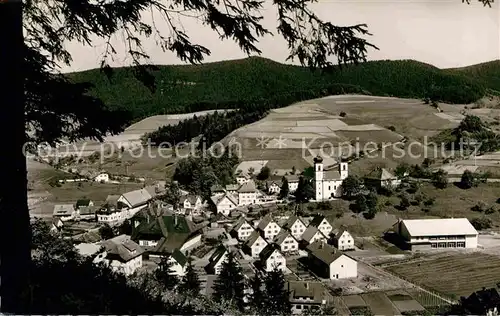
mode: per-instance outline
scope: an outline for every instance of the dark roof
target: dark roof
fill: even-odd
[[[79,199],[78,201],[77,199],[76,206],[77,208],[81,207],[85,207],[90,205],[91,201],[90,199]]]
[[[335,238],[338,239],[342,236],[344,232],[348,232],[349,233],[346,229],[339,229],[337,233],[335,234]]]
[[[239,185],[237,184],[228,184],[225,189],[228,191],[237,191],[239,187]]]
[[[236,224],[233,226],[232,230],[236,231],[240,229],[243,225],[244,223],[248,223],[251,227],[252,226],[243,215],[242,217],[240,217]]]
[[[267,227],[269,223],[273,222],[273,221],[272,217],[268,214],[267,214],[260,220],[258,225],[257,228],[263,230]]]
[[[281,245],[285,240],[289,236],[293,238],[291,234],[287,230],[283,229],[281,229],[276,237],[275,236],[274,243]]]
[[[390,171],[384,168],[375,168],[375,169],[365,176],[364,178],[369,179],[382,181],[387,180],[397,179],[397,177],[393,175]]]
[[[316,215],[309,224],[309,226],[311,226],[318,227],[325,218],[325,216],[321,215]]]
[[[117,260],[122,262],[126,262],[141,255],[144,251],[138,244],[131,240],[129,236],[125,235],[121,235],[105,241],[101,244],[105,247],[107,254],[106,258],[112,260]]]
[[[282,227],[288,229],[290,229],[297,220],[298,220],[303,223],[305,227],[306,226],[302,219],[297,216],[293,215],[289,217],[283,225]]]
[[[326,290],[321,282],[307,281],[288,281],[288,290],[290,294],[290,301],[292,302],[301,298],[306,297],[311,298],[313,303],[321,304],[323,299],[325,295]]]
[[[212,273],[214,272],[214,268],[216,264],[217,264],[227,251],[227,250],[224,246],[220,245],[222,246],[218,246],[215,251],[211,256],[209,259],[209,263],[205,268],[207,272]]]
[[[313,159],[314,163],[321,163],[323,162],[323,158],[322,157],[318,155],[319,156],[317,156]]]
[[[331,246],[321,241],[317,241],[307,246],[306,248],[309,253],[326,264],[329,265],[343,255],[344,255],[342,252],[337,250]]]
[[[301,236],[304,241],[308,242],[318,233],[322,234],[320,230],[315,226],[313,226],[309,225]]]
[[[495,307],[500,308],[500,296],[498,292],[494,287],[489,289],[483,288],[484,289],[472,293],[469,297],[465,299],[464,306],[468,312],[475,314],[486,314],[487,311]]]
[[[288,182],[295,182],[299,181],[300,176],[298,175],[285,175],[284,177],[286,178]]]
[[[188,259],[179,249],[175,249],[172,253],[171,256],[176,262],[182,266],[185,266],[188,261]]]
[[[84,206],[79,208],[79,214],[82,215],[92,215],[96,213],[99,209],[99,207],[95,206]]]
[[[202,200],[201,199],[199,196],[193,195],[185,195],[180,198],[180,203],[184,203],[187,199],[188,200],[190,204],[196,204],[196,203],[198,199]]]
[[[261,260],[261,261],[265,261],[276,251],[280,252],[280,248],[276,244],[272,243],[270,244],[269,244],[260,252],[259,256]]]
[[[265,240],[262,236],[260,232],[256,230],[254,230],[250,235],[246,241],[245,240],[245,245],[249,246],[253,245],[258,238],[261,237]]]
[[[247,182],[241,185],[242,186],[238,189],[238,193],[252,193],[257,191],[256,186],[254,181],[251,180]]]

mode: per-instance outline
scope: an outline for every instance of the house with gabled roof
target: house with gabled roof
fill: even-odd
[[[255,182],[253,180],[249,180],[248,182],[243,183],[240,187],[237,192],[238,196],[238,206],[255,204],[257,201],[257,190]]]
[[[241,185],[239,184],[227,184],[225,188],[225,192],[231,194],[237,194],[238,190],[239,189]]]
[[[105,251],[97,256],[94,260],[95,263],[102,262],[109,266],[113,271],[129,275],[133,274],[136,270],[142,266],[142,256],[145,250],[132,240],[126,235],[121,235],[105,241],[100,244],[104,247]]]
[[[338,250],[322,241],[317,241],[307,246],[306,250],[308,253],[308,261],[310,266],[309,268],[315,272],[320,277],[332,279],[336,279],[357,278],[357,261],[348,256],[344,253]]]
[[[299,216],[291,215],[281,227],[287,230],[288,230],[295,239],[300,240],[307,227]]]
[[[286,259],[280,250],[279,246],[273,243],[270,244],[266,245],[266,247],[261,251],[259,255],[260,261],[259,260],[260,266],[264,271],[269,272],[273,271],[275,268],[282,271],[286,271]]]
[[[303,245],[311,244],[318,241],[327,241],[328,239],[317,227],[313,226],[310,225],[306,230],[302,236],[301,239],[301,243],[305,244]]]
[[[232,228],[230,232],[231,236],[238,239],[238,240],[243,241],[247,239],[252,233],[254,230],[253,226],[250,223],[243,215],[236,223]]]
[[[242,172],[236,176],[236,180],[239,185],[246,183],[251,180],[251,177],[247,174]]]
[[[81,199],[77,200],[75,207],[77,210],[81,208],[92,206],[94,206],[94,204],[92,200],[88,199]]]
[[[379,189],[382,188],[395,188],[401,184],[401,180],[387,169],[378,167],[373,170],[364,177],[364,181],[365,185]]]
[[[223,262],[227,259],[228,254],[228,250],[224,246],[220,245],[222,246],[217,247],[215,251],[211,256],[209,259],[209,262],[207,266],[205,266],[205,269],[208,274],[213,274],[217,275],[220,274]]]
[[[171,264],[170,268],[172,272],[172,275],[175,275],[181,277],[185,275],[188,261],[189,260],[179,249],[175,249],[170,255],[168,259],[169,263]]]
[[[299,175],[285,175],[284,177],[286,178],[288,183],[289,193],[292,194],[297,190],[300,177]]]
[[[202,201],[201,197],[196,195],[188,194],[189,195],[181,196],[180,199],[180,204],[183,209],[188,210],[186,209],[195,210],[201,210],[202,206]]]
[[[250,234],[250,235],[246,241],[243,246],[244,251],[248,254],[254,258],[258,258],[260,253],[267,245],[268,244],[259,231],[255,230]]]
[[[290,233],[290,232],[284,229],[281,229],[277,236],[274,238],[273,243],[274,243],[280,247],[281,252],[286,253],[286,252],[297,251],[299,250],[299,245],[297,241]]]
[[[287,289],[290,296],[289,300],[292,306],[292,314],[301,314],[305,311],[313,311],[313,312],[318,310],[327,303],[328,292],[324,285],[320,282],[308,281],[287,281]]]
[[[331,224],[328,221],[325,216],[321,215],[315,215],[313,219],[309,224],[309,226],[313,226],[318,228],[327,238],[329,237],[331,233],[333,228]]]
[[[58,204],[54,206],[53,214],[53,218],[54,217],[60,218],[63,221],[65,221],[73,219],[76,215],[76,211],[73,204]]]
[[[147,206],[148,202],[152,199],[152,197],[149,192],[145,189],[140,189],[132,191],[122,194],[116,202],[120,202],[124,204],[131,209],[133,209]]]
[[[156,216],[134,217],[132,220],[133,225],[132,238],[147,250],[150,256],[164,256],[171,253],[177,248],[184,253],[188,250],[198,246],[201,242],[202,231],[200,227],[185,217],[176,215],[154,217]]]
[[[342,251],[350,250],[354,250],[355,248],[354,239],[350,233],[345,229],[341,229],[333,233],[335,234],[334,235],[333,240],[334,246],[338,249]]]
[[[257,226],[257,229],[261,231],[265,239],[269,240],[270,242],[278,234],[281,228],[279,226],[272,218],[271,215],[268,214],[262,218],[259,222]]]
[[[230,215],[231,211],[238,207],[238,202],[237,198],[233,195],[228,193],[221,195],[220,194],[212,196],[211,199],[216,208],[216,212],[218,213],[222,213],[223,215],[227,217]]]
[[[477,291],[473,293],[468,297],[461,297],[461,304],[466,312],[465,314],[474,315],[478,315],[497,316],[500,308],[500,296],[496,288],[488,288],[483,287],[482,289]]]
[[[281,183],[278,181],[270,180],[272,181],[267,181],[266,184],[267,193],[270,194],[279,194],[281,190]]]

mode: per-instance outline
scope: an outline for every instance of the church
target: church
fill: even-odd
[[[324,170],[323,160],[320,156],[314,157],[314,169],[315,171],[314,178],[315,201],[321,201],[342,196],[342,190],[341,186],[343,181],[348,175],[348,163],[344,162],[340,162],[337,169]]]

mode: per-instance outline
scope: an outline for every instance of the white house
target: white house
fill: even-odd
[[[338,170],[333,169],[325,171],[323,165],[323,159],[319,156],[314,158],[314,162],[315,176],[314,180],[315,200],[320,201],[342,196],[342,189],[341,187],[343,180],[347,178],[348,174],[348,164],[343,162],[339,163]]]
[[[321,282],[307,281],[287,281],[287,289],[290,294],[289,300],[292,306],[292,314],[302,314],[309,311],[315,311],[319,310],[322,306],[326,305],[327,301],[328,294],[327,290]]]
[[[186,272],[187,265],[188,259],[180,250],[176,249],[175,249],[169,257],[168,260],[171,265],[170,270],[172,271],[172,275],[174,275],[180,277],[184,276]]]
[[[292,194],[297,190],[299,181],[299,176],[297,175],[285,175],[285,179],[286,178],[288,183],[289,193]]]
[[[211,199],[214,204],[216,208],[216,212],[222,214],[227,217],[229,216],[232,210],[238,207],[238,202],[236,198],[231,194],[225,193],[227,194],[218,194],[211,197]]]
[[[265,183],[267,184],[266,185],[268,194],[279,194],[281,190],[281,187],[279,183],[275,181],[269,181]]]
[[[333,239],[334,243],[334,244],[338,249],[343,251],[348,250],[355,250],[354,239],[350,233],[346,230],[345,229],[341,229],[335,234]]]
[[[109,174],[105,172],[102,172],[95,176],[94,179],[95,182],[106,183],[110,181]]]
[[[288,252],[294,251],[298,251],[299,247],[299,245],[297,241],[290,233],[290,232],[284,229],[281,229],[281,230],[278,234],[273,241],[274,243],[280,247],[281,252],[285,253]]]
[[[244,247],[247,253],[254,258],[258,258],[261,252],[267,245],[268,244],[258,231],[253,231],[244,244]]]
[[[200,210],[202,207],[202,200],[200,196],[192,195],[185,195],[180,198],[180,204],[183,209],[188,210],[186,209],[195,210]]]
[[[316,215],[313,219],[309,224],[309,226],[313,226],[317,228],[321,231],[321,233],[327,237],[329,237],[331,232],[332,232],[333,227],[332,226],[328,221],[325,216],[320,215]]]
[[[227,184],[225,188],[225,192],[232,194],[237,194],[237,192],[238,190],[241,185],[239,184]]]
[[[91,207],[95,205],[94,204],[92,200],[88,199],[81,199],[77,200],[75,208],[76,210],[87,207]]]
[[[324,242],[316,242],[307,246],[307,250],[309,255],[309,260],[310,268],[320,277],[331,279],[341,279],[356,278],[358,274],[357,271],[357,261],[332,247]]]
[[[276,237],[281,229],[277,223],[273,220],[269,214],[268,214],[261,219],[257,227],[258,230],[262,231],[264,238],[270,241]]]
[[[57,217],[58,218],[62,220],[60,221],[65,221],[73,219],[76,215],[76,211],[74,205],[72,204],[59,204],[54,206],[53,217]]]
[[[409,250],[422,250],[450,248],[477,248],[478,242],[478,232],[466,218],[448,218],[444,219],[426,219],[404,220],[399,220],[393,227],[394,232],[400,235]]]
[[[267,272],[272,272],[275,268],[282,271],[286,271],[286,259],[279,249],[278,245],[273,244],[269,244],[259,253],[261,267]]]
[[[247,220],[246,218],[242,217],[240,217],[240,218],[233,228],[231,230],[230,234],[234,237],[241,241],[243,241],[250,237],[253,231],[254,233],[254,229],[252,226]]]
[[[131,240],[129,236],[125,235],[121,235],[105,241],[101,244],[105,248],[105,252],[98,255],[94,260],[95,263],[102,262],[109,266],[113,271],[125,274],[126,276],[133,274],[136,270],[142,266],[142,255],[144,251],[138,244]]]
[[[140,189],[132,191],[123,194],[120,196],[117,202],[123,203],[131,209],[136,209],[147,206],[147,204],[152,198],[152,197],[149,192],[145,189]]]
[[[302,220],[298,217],[294,215],[289,217],[282,227],[287,230],[291,232],[292,235],[295,239],[300,240],[307,227]]]
[[[391,188],[398,187],[401,183],[401,179],[394,175],[388,170],[384,168],[376,168],[367,175],[364,178],[365,185],[374,187],[379,188]]]
[[[236,176],[236,180],[239,185],[244,185],[242,184],[249,182],[251,178],[246,174],[242,173],[243,174],[240,174]]]
[[[51,232],[59,232],[62,228],[64,225],[63,221],[59,218],[58,217],[54,217],[51,224],[51,229],[50,227]]]
[[[249,181],[245,183],[241,185],[241,186],[238,190],[238,205],[242,206],[244,205],[248,205],[255,204],[257,200],[257,189],[254,181]]]
[[[227,260],[228,254],[228,250],[223,246],[219,246],[212,255],[209,259],[209,262],[205,269],[208,274],[212,274],[219,275],[222,268],[222,265],[225,260]]]
[[[317,227],[309,225],[307,229],[305,231],[301,238],[302,241],[306,243],[311,244],[318,241],[327,241],[328,238],[320,231]]]

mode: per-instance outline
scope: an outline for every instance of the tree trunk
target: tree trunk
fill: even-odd
[[[24,313],[29,311],[28,297],[30,261],[30,244],[31,234],[27,201],[27,178],[26,161],[23,152],[23,146],[25,142],[24,91],[24,43],[22,25],[22,0],[0,0],[0,80],[1,84],[0,93],[0,132],[3,137],[0,155],[0,165],[3,169],[3,176],[2,187],[0,191],[0,204],[2,229],[1,264],[1,312]]]

